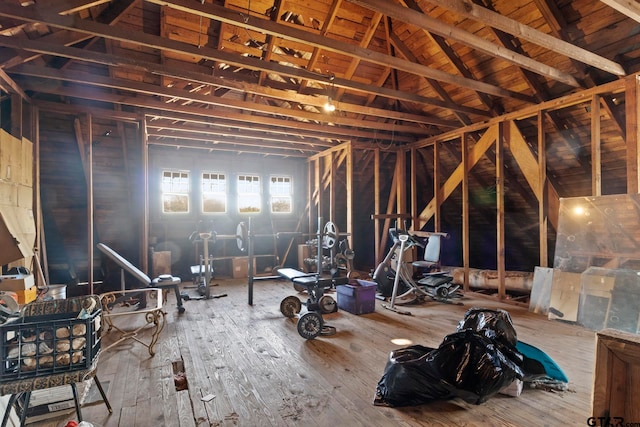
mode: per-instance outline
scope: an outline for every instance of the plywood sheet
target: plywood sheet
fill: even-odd
[[[33,148],[33,143],[29,140],[23,137],[22,140],[22,169],[21,184],[29,187],[33,187],[33,161],[34,157]]]

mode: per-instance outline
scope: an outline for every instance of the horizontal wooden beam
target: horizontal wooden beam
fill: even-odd
[[[187,91],[180,89],[157,86],[153,84],[114,78],[79,72],[27,65],[22,65],[12,69],[13,73],[22,75],[89,85],[154,96],[166,97],[171,102],[182,100],[188,102],[196,102],[208,105],[236,109],[246,112],[250,111],[256,113],[277,115],[296,119],[326,123],[334,123],[338,125],[356,127],[364,127],[381,130],[386,130],[392,125],[397,132],[411,133],[422,135],[434,134],[434,130],[421,127],[373,121],[364,121],[359,119],[344,117],[338,112],[334,114],[326,113],[315,113],[292,108],[286,108],[228,98],[217,97],[195,91]],[[46,92],[48,86],[42,85],[41,91]]]
[[[600,0],[605,4],[611,7],[621,13],[638,22],[640,22],[640,5],[637,1],[633,0]]]
[[[394,141],[400,143],[414,142],[416,139],[388,132],[380,132],[372,130],[353,129],[328,125],[289,120],[238,113],[221,108],[217,109],[204,108],[187,105],[179,105],[132,96],[126,96],[98,91],[91,89],[51,87],[47,89],[47,93],[63,96],[67,98],[76,98],[82,102],[89,99],[102,102],[134,106],[142,109],[141,113],[152,117],[165,118],[177,118],[178,120],[195,121],[199,118],[204,121],[220,119],[227,120],[233,120],[248,126],[260,125],[273,126],[274,131],[278,129],[291,135],[312,131],[323,133],[329,138],[344,140],[355,138],[368,139],[374,141]],[[22,83],[26,90],[36,90],[42,86],[33,80]]]

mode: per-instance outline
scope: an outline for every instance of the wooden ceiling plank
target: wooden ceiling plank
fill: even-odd
[[[122,0],[104,10],[98,18],[98,21],[113,26],[129,11],[137,0]],[[40,38],[39,41],[52,42],[69,46],[94,37],[90,34],[83,34],[67,30],[63,30],[48,34]],[[14,52],[9,51],[7,52],[0,52],[0,67],[7,68],[23,63],[28,62],[40,57],[40,54],[26,57],[18,55]],[[64,12],[64,8],[59,7],[60,13]],[[85,49],[92,45],[88,44]],[[61,1],[63,4],[66,0]]]
[[[336,17],[337,12],[339,8],[342,3],[342,0],[333,0],[326,18],[323,22],[319,32],[319,34],[325,36],[331,26],[333,22]],[[314,47],[311,58],[307,66],[307,69],[314,70],[321,55],[321,49],[318,47]],[[301,92],[308,83],[308,80],[303,80],[300,85],[298,92]]]
[[[268,35],[267,38],[266,50],[263,52],[262,59],[267,62],[271,61],[271,59],[277,38],[271,35]],[[274,0],[274,3],[272,7],[270,19],[277,22],[281,12],[282,0]],[[265,71],[261,71],[258,80],[258,84],[262,85],[267,77],[267,73]]]
[[[467,66],[444,38],[438,34],[432,33],[425,29],[422,29],[425,33],[439,48],[456,70],[463,76],[469,78],[473,78],[473,74]],[[501,115],[504,111],[504,108],[493,99],[484,93],[476,91],[475,94],[488,109],[488,110],[493,112],[493,116]],[[424,14],[423,10],[415,0],[403,0],[408,7],[419,13]]]
[[[76,13],[102,4],[110,2],[112,0],[47,0],[47,7],[51,12],[60,14],[65,15]]]
[[[537,30],[510,18],[483,7],[467,0],[426,0],[436,5],[447,9],[457,14],[483,23],[488,26],[528,41],[612,74],[618,76],[623,76],[627,74],[620,64],[575,45]],[[607,4],[633,3],[629,1],[614,0],[600,0]],[[640,6],[634,1],[637,12],[640,18]]]
[[[573,87],[580,87],[580,83],[571,75],[527,57],[517,54],[479,37],[424,14],[385,0],[350,0],[354,3],[369,9],[378,11],[393,18],[425,29],[448,39],[455,40],[493,57],[499,58],[547,77],[553,80],[561,82]]]
[[[374,16],[372,18],[367,30],[359,44],[359,46],[366,48],[369,44],[376,31],[381,19],[382,19],[383,15],[379,13],[374,13]],[[360,62],[360,58],[352,58],[350,63],[345,71],[344,76],[345,78],[350,79],[352,78]],[[345,89],[341,89],[338,94],[334,94],[334,98],[338,101],[341,99]],[[395,86],[394,89],[398,89]]]
[[[285,39],[303,42],[336,53],[357,57],[366,61],[401,70],[414,74],[426,76],[455,85],[472,89],[502,97],[508,97],[531,103],[531,98],[525,95],[507,90],[484,82],[469,79],[454,75],[416,63],[405,60],[331,39],[287,25],[279,24],[260,18],[245,20],[234,11],[212,4],[201,5],[183,0],[145,0],[163,6],[169,6],[185,12],[188,12],[224,22],[231,23],[240,27],[275,35]],[[536,63],[538,70],[544,69],[555,76],[554,80],[562,81],[576,87],[580,87],[576,80],[570,76],[561,76],[557,73],[552,73],[549,67]],[[488,50],[495,50],[495,45],[489,43],[493,47]]]
[[[600,0],[605,4],[611,7],[621,13],[638,22],[640,22],[640,5],[638,2],[631,0]]]

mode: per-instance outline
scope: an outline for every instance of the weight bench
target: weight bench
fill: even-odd
[[[153,280],[123,257],[115,251],[103,243],[98,243],[97,248],[106,255],[125,271],[129,273],[147,288],[158,288],[164,291],[173,289],[175,293],[179,313],[183,313],[185,309],[183,306],[179,286],[182,280],[178,277],[175,277],[171,275],[161,275]],[[124,277],[122,277],[122,285],[124,290]]]
[[[291,280],[296,285],[300,286],[308,291],[314,288],[328,289],[337,285],[347,284],[349,281],[348,277],[323,278],[318,276],[316,273],[305,273],[292,268],[283,268],[276,270],[281,277]]]

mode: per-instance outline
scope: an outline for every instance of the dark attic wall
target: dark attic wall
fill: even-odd
[[[50,283],[69,283],[86,282],[88,278],[88,191],[85,159],[89,158],[89,128],[86,117],[40,111],[40,169],[43,219]],[[117,242],[121,254],[137,264],[139,246],[142,191],[141,147],[138,126],[134,124],[120,124],[92,118],[91,128],[94,212],[93,243],[104,242]],[[100,252],[94,249],[94,280],[99,281],[104,277]]]

